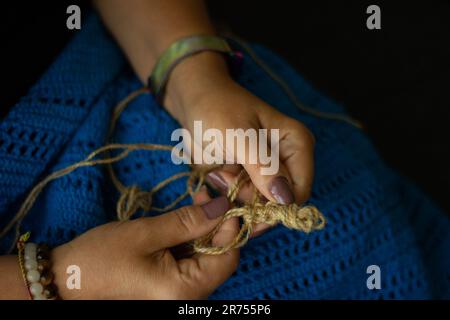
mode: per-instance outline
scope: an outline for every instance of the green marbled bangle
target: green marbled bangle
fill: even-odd
[[[226,40],[218,36],[196,35],[183,38],[175,42],[167,49],[166,49],[157,62],[151,75],[148,80],[148,86],[156,97],[159,100],[163,92],[171,71],[185,58],[204,51],[212,51],[219,52],[233,56],[235,55]]]

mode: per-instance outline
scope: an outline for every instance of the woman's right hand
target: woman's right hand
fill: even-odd
[[[54,249],[52,255],[55,281],[62,299],[199,299],[207,297],[236,270],[239,260],[239,252],[237,248],[221,255],[196,254],[191,257],[177,260],[169,249],[205,235],[215,227],[230,206],[225,196],[210,200],[204,189],[197,197],[197,203],[209,201],[201,205],[187,206],[156,217],[146,217],[124,222],[113,222],[92,229],[68,243]],[[219,245],[227,243],[236,236],[238,228],[237,218],[226,220],[213,240],[213,245]],[[67,289],[66,281],[69,276],[65,271],[69,265],[79,266],[81,273],[81,289]]]

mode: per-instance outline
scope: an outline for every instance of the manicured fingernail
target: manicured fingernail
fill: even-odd
[[[279,176],[278,176],[271,181],[269,188],[269,190],[277,202],[281,204],[286,204],[284,205],[290,204],[294,202],[294,196],[290,188],[288,181],[285,177]]]
[[[215,172],[210,172],[206,177],[207,182],[208,182],[213,185],[212,186],[217,188],[220,191],[225,191],[225,193],[228,189],[228,186],[226,182],[221,175]]]
[[[220,197],[215,198],[206,203],[202,205],[201,206],[203,210],[208,218],[209,219],[215,219],[223,215],[229,210],[230,206],[228,199],[224,196],[220,196]]]

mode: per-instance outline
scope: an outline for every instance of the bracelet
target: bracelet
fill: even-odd
[[[19,264],[21,272],[31,300],[54,300],[58,299],[56,287],[53,283],[54,276],[50,269],[50,251],[47,245],[43,244],[38,244],[27,242],[30,236],[29,232],[20,237],[17,243]]]
[[[192,55],[206,51],[213,51],[225,54],[232,58],[242,59],[242,54],[232,50],[226,40],[220,37],[203,35],[196,35],[183,38],[175,42],[167,49],[164,52],[158,60],[148,81],[148,86],[159,101],[171,72],[182,60]]]

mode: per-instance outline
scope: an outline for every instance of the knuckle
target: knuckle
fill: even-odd
[[[314,147],[315,143],[315,138],[313,134],[305,125],[298,121],[294,119],[290,119],[290,126],[296,134],[296,135],[304,148]]]
[[[197,224],[198,224],[197,221],[195,213],[195,209],[192,208],[194,207],[186,206],[188,207],[183,207],[177,210],[175,215],[176,219],[176,224],[180,233],[189,234],[193,232]]]
[[[199,298],[204,295],[209,291],[208,288],[210,281],[205,281],[205,277],[199,268],[191,268],[188,273],[181,273],[179,279],[179,287],[183,289],[182,291],[184,295],[184,299],[189,298],[187,299],[192,299]]]
[[[194,266],[189,269],[189,276],[187,277],[189,283],[190,281],[191,283],[192,284],[205,282],[203,281],[208,278],[208,273],[203,272],[203,271],[200,265],[199,260],[195,259],[194,258],[193,263]]]

